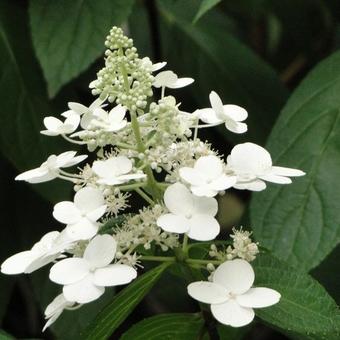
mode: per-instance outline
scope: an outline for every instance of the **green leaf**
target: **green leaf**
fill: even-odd
[[[118,25],[126,20],[132,8],[133,0],[104,0],[94,2],[90,0],[76,0],[72,1],[64,0],[53,1],[45,0],[35,0],[30,2],[30,17],[33,41],[37,56],[41,65],[48,84],[48,92],[52,98],[60,89],[65,84],[87,69],[104,51],[104,41],[110,29],[113,25]]]
[[[323,287],[309,275],[300,270],[296,270],[271,256],[263,254],[257,258],[254,263],[254,267],[256,274],[255,286],[262,286],[272,288],[280,292],[281,296],[280,302],[272,307],[259,309],[256,310],[256,314],[265,321],[282,329],[301,334],[306,335],[316,336],[320,339],[332,339],[340,336],[340,312],[335,302]]]
[[[195,83],[183,91],[175,94],[186,95],[178,99],[184,106],[188,99],[188,92],[194,100],[197,107],[210,107],[208,95],[213,89],[220,95],[224,103],[233,103],[244,107],[249,111],[247,139],[264,142],[278,114],[286,99],[286,91],[273,69],[242,43],[232,35],[233,28],[231,22],[225,15],[214,10],[209,11],[196,25],[192,25],[192,17],[197,10],[192,1],[179,1],[163,0],[157,2],[163,21],[162,30],[165,60],[169,61],[169,66],[180,76],[189,76],[195,78]],[[244,141],[244,136],[237,136],[227,132],[223,126],[223,135],[235,141]]]
[[[4,156],[8,158],[15,167],[21,171],[27,170],[40,165],[51,154],[61,152],[65,144],[54,138],[50,138],[46,144],[47,137],[38,133],[43,127],[43,116],[53,111],[47,100],[47,95],[45,91],[45,85],[31,46],[26,11],[21,2],[5,0],[0,2],[0,64],[7,66],[0,69],[0,92],[7,94],[2,96],[0,111],[0,123],[3,128],[0,137],[0,149]],[[62,198],[70,187],[67,183],[50,182],[45,184],[34,185],[36,189],[46,197],[55,202]],[[20,26],[10,18],[14,12]]]
[[[85,331],[81,338],[89,340],[91,339],[96,340],[107,339],[125,319],[132,311],[149,291],[158,280],[163,272],[169,264],[163,264],[158,266],[144,274],[130,284],[118,294],[110,304],[103,309],[94,321]]]
[[[222,0],[202,0],[198,11],[193,21],[195,23],[207,12],[212,8],[218,4]]]
[[[189,314],[174,313],[172,314],[162,314],[145,319],[131,327],[128,331],[123,334],[120,340],[146,340],[144,339],[153,340],[165,339],[188,340],[197,340],[201,331],[204,326],[204,320],[199,315]]]
[[[0,339],[3,340],[15,340],[15,338],[14,337],[10,335],[6,332],[5,331],[0,329]]]
[[[272,155],[274,164],[302,169],[308,174],[304,177],[295,179],[293,184],[287,186],[271,185],[263,192],[254,194],[250,208],[252,226],[256,238],[263,246],[272,250],[275,255],[297,267],[308,270],[319,264],[340,241],[340,211],[338,206],[340,187],[339,175],[340,163],[340,95],[340,78],[337,71],[340,66],[340,53],[337,52],[319,64],[306,78],[300,85],[292,96],[283,110],[270,136],[267,147]]]

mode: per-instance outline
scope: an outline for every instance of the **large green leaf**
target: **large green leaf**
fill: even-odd
[[[0,64],[3,65],[0,70],[0,90],[3,95],[0,110],[0,122],[2,129],[0,136],[0,150],[20,171],[27,170],[41,164],[50,154],[61,152],[64,143],[51,137],[46,144],[47,137],[38,133],[42,128],[43,115],[51,113],[52,109],[48,102],[43,79],[38,65],[34,57],[30,39],[26,11],[23,3],[15,1],[3,0],[0,4]],[[56,182],[34,186],[47,197],[54,201],[59,200],[68,188],[64,183],[54,183]],[[17,20],[11,20],[14,12]]]
[[[254,263],[256,278],[255,286],[260,286],[269,287],[275,289],[281,293],[281,299],[279,303],[271,307],[256,310],[256,314],[265,321],[282,329],[304,335],[310,335],[319,339],[337,339],[340,335],[340,313],[335,302],[323,287],[309,275],[300,270],[296,270],[271,256],[262,254]]]
[[[228,17],[213,10],[209,11],[197,24],[192,25],[192,19],[197,10],[198,1],[184,1],[163,0],[157,2],[163,21],[162,29],[164,50],[164,59],[169,61],[169,66],[181,76],[189,76],[195,78],[195,83],[183,91],[176,92],[176,94],[186,94],[182,98],[184,106],[188,99],[187,93],[191,94],[199,107],[205,107],[209,106],[208,94],[213,90],[219,93],[225,103],[231,103],[243,106],[250,112],[247,121],[249,128],[247,135],[237,136],[227,132],[223,128],[223,133],[231,137],[234,141],[255,140],[263,143],[269,133],[278,113],[286,99],[286,91],[273,69],[242,43],[232,34],[233,27]]]
[[[145,319],[131,327],[128,331],[124,333],[120,340],[146,340],[144,339],[153,340],[165,339],[188,340],[194,340],[198,339],[204,325],[204,320],[199,315],[193,314],[188,314],[174,313],[172,314],[162,314]]]
[[[280,258],[296,266],[309,270],[321,262],[340,241],[340,211],[338,206],[340,187],[339,175],[340,171],[340,95],[340,79],[338,71],[340,64],[340,53],[335,53],[317,66],[300,85],[288,102],[281,114],[270,136],[267,146],[272,155],[274,164],[302,169],[308,174],[304,177],[297,179],[290,186],[269,185],[268,189],[253,196],[251,207],[251,221],[256,239],[264,246],[270,249]]]
[[[62,86],[88,68],[90,64],[104,52],[104,42],[109,30],[112,26],[121,24],[129,15],[134,0],[104,0],[100,1],[82,0],[76,0],[72,1],[64,0],[53,1],[45,0],[35,0],[30,2],[30,17],[33,41],[37,56],[41,64],[46,79],[48,84],[48,91],[50,96],[54,96]]]
[[[195,19],[194,17],[194,22],[197,22],[205,13],[218,4],[221,0],[202,0],[198,11],[196,14]]]
[[[91,323],[82,336],[82,339],[90,340],[91,339],[96,340],[107,339],[125,319],[149,291],[159,278],[168,265],[169,264],[163,264],[147,272],[130,284],[117,295],[112,302],[101,311],[93,323]]]

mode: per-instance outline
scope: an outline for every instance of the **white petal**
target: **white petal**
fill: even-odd
[[[50,317],[49,318],[45,324],[42,330],[42,332],[43,332],[57,320],[62,313],[63,311],[63,309],[61,309],[58,311]]]
[[[116,251],[117,244],[112,236],[105,234],[107,235],[98,235],[92,239],[86,248],[84,254],[84,258],[90,263],[92,267],[101,268],[99,267],[104,267],[110,264],[114,258]]]
[[[259,177],[261,179],[270,182],[280,184],[288,184],[292,183],[292,180],[290,178],[282,176],[280,176],[269,173],[270,174],[263,175]]]
[[[63,294],[67,300],[74,301],[80,303],[88,303],[97,299],[105,292],[105,288],[94,285],[93,280],[93,273],[85,277],[81,280],[73,284],[70,284],[63,287]]]
[[[90,269],[90,265],[85,259],[81,258],[68,258],[58,262],[51,267],[49,276],[50,280],[56,283],[64,285],[74,283],[81,280],[88,275]]]
[[[56,159],[56,164],[58,168],[63,167],[64,167],[64,165],[69,163],[73,159],[76,154],[76,151],[68,151],[63,153],[62,153],[57,156]]]
[[[247,111],[243,108],[239,106],[231,104],[228,104],[223,106],[223,112],[224,116],[229,117],[233,120],[239,122],[244,121],[248,116],[248,115]]]
[[[169,213],[171,214],[165,214],[161,216],[157,219],[157,225],[167,232],[180,233],[184,233],[188,231],[189,229],[189,225],[188,221],[184,216],[180,216],[176,215]]]
[[[46,182],[54,179],[57,178],[57,172],[55,171],[51,172],[49,172],[45,175],[39,177],[35,177],[31,179],[27,180],[27,182],[33,184]]]
[[[257,308],[261,308],[271,306],[279,302],[281,297],[280,293],[273,289],[260,287],[251,288],[245,293],[236,297],[237,301],[241,306],[246,307]]]
[[[190,221],[188,234],[189,238],[200,241],[206,241],[213,240],[218,235],[220,231],[220,227],[218,222],[214,217],[207,215],[199,214],[192,217],[189,221]]]
[[[81,115],[87,112],[88,112],[88,107],[82,104],[74,102],[70,102],[69,101],[68,106],[71,110],[75,112],[79,115]]]
[[[35,169],[34,169],[26,171],[27,172],[22,173],[15,178],[15,180],[20,180],[29,181],[29,180],[42,178],[48,174],[49,172],[47,168],[40,167]]]
[[[202,281],[199,281],[189,284],[187,288],[188,294],[194,299],[204,303],[211,304],[217,304],[226,302],[228,299],[228,290],[223,287],[217,284],[212,282]]]
[[[117,122],[115,123],[122,121],[124,118],[126,113],[126,109],[122,106],[120,104],[118,105],[112,109],[111,110],[109,113],[109,118],[111,122]]]
[[[205,185],[197,186],[191,186],[191,190],[194,195],[196,196],[203,197],[201,196],[208,197],[213,197],[217,195],[219,191],[214,189],[208,184]]]
[[[213,109],[219,118],[223,119],[223,112],[224,114],[223,104],[220,98],[216,92],[214,91],[212,91],[209,96],[210,101],[212,109]]]
[[[230,188],[236,183],[237,179],[237,177],[235,176],[229,176],[222,174],[224,175],[222,175],[213,181],[211,182],[210,186],[214,189],[220,191],[225,190]]]
[[[131,180],[136,180],[146,178],[146,175],[143,173],[135,173],[137,174],[132,174],[117,176],[117,180],[118,180],[123,183]]]
[[[218,208],[218,204],[216,199],[211,197],[198,197],[194,196],[194,207],[192,211],[193,214],[203,214],[207,215],[214,216],[217,214]]]
[[[220,124],[224,122],[224,120],[219,117],[213,109],[209,108],[204,108],[206,109],[202,109],[195,111],[195,116],[196,114],[199,118],[199,119],[208,124]]]
[[[217,178],[218,177],[222,174],[222,162],[218,157],[213,155],[208,155],[210,156],[204,156],[199,158],[195,163],[194,169],[195,168],[203,176],[208,180],[212,180]]]
[[[162,71],[155,76],[153,86],[157,88],[162,87],[169,87],[169,85],[173,84],[177,81],[178,77],[177,76],[174,72],[170,71]]]
[[[255,315],[253,309],[249,308],[241,307],[236,301],[231,299],[225,303],[221,304],[215,304],[211,305],[211,311],[213,315],[220,323],[234,327],[240,327],[244,326],[248,324],[253,320]]]
[[[106,204],[105,203],[105,202],[103,194],[101,190],[94,188],[90,187],[86,187],[81,189],[75,194],[74,201],[75,206],[83,213],[88,213]]]
[[[90,221],[95,222],[101,217],[105,214],[107,207],[107,205],[104,205],[97,208],[86,214],[86,219],[87,217]]]
[[[257,180],[259,179],[247,182],[238,182],[233,186],[235,189],[242,190],[261,191],[265,189],[266,189],[266,183],[261,180]]]
[[[265,149],[258,145],[249,142],[247,143],[239,144],[235,146],[232,150],[230,155],[228,158],[228,164],[231,168],[231,169],[237,173],[244,174],[263,175],[271,169],[272,163],[271,157],[269,153]]]
[[[35,271],[52,262],[56,260],[60,255],[59,253],[54,253],[56,254],[48,254],[42,255],[38,257],[32,261],[30,263],[26,268],[24,272],[24,273],[29,274]]]
[[[164,67],[165,65],[166,67],[167,62],[157,62],[159,63],[152,64],[152,72],[154,72]]]
[[[273,166],[272,169],[272,173],[276,175],[283,176],[293,177],[298,176],[304,176],[305,174],[306,173],[302,171],[297,169],[289,168],[285,167]]]
[[[94,116],[92,112],[88,112],[84,114],[81,119],[80,125],[82,129],[86,130],[89,126],[91,122],[94,118]]]
[[[173,83],[167,85],[167,87],[175,89],[177,88],[181,88],[189,85],[193,83],[194,81],[194,79],[190,78],[179,78]]]
[[[240,134],[245,133],[248,129],[247,124],[245,123],[238,122],[231,120],[227,119],[225,122],[225,125],[228,130],[234,133]]]
[[[89,220],[86,218],[82,218],[76,223],[67,225],[66,230],[67,235],[70,239],[75,241],[80,240],[87,240],[93,237],[97,232],[99,228],[98,224]]]
[[[23,251],[12,256],[5,260],[1,265],[1,272],[4,274],[11,275],[24,273],[29,264],[36,259],[37,255],[37,254],[31,251]]]
[[[43,130],[41,130],[40,133],[47,136],[57,136],[61,133],[59,131]]]
[[[116,286],[130,283],[134,279],[137,277],[137,271],[130,266],[122,264],[114,264],[108,266],[104,268],[97,269],[94,274],[94,283],[98,286]]]
[[[57,132],[59,128],[63,125],[63,122],[55,117],[49,116],[50,117],[45,117],[43,122],[47,130],[53,131]]]
[[[66,133],[71,133],[75,131],[79,125],[80,121],[80,116],[77,114],[72,114],[67,117],[68,118],[64,121],[64,125],[67,126],[69,126],[65,132]]]
[[[192,185],[200,185],[205,182],[205,180],[200,173],[200,172],[195,169],[188,167],[184,167],[179,169],[179,173],[182,179],[191,184]]]
[[[53,214],[54,218],[58,221],[65,224],[73,224],[77,222],[81,219],[81,214],[80,210],[76,207],[74,203],[69,201],[65,201],[57,203],[54,207]]]
[[[65,305],[68,305],[69,303],[65,298],[63,294],[59,294],[59,295],[55,297],[51,303],[47,306],[44,313],[45,315],[45,317],[49,318],[50,317],[60,309],[63,309]]]
[[[88,157],[87,155],[81,155],[74,157],[74,158],[63,165],[60,167],[64,167],[64,168],[73,166],[79,163],[80,163]]]
[[[169,186],[166,190],[164,194],[164,201],[166,206],[171,213],[178,215],[186,215],[191,213],[194,207],[194,196],[190,192],[182,183],[176,183]]]
[[[255,276],[254,271],[251,265],[247,261],[240,259],[236,259],[234,260],[226,261],[217,268],[213,275],[213,282],[220,284],[226,288],[231,292],[235,294],[242,294],[249,290],[254,282]]]
[[[104,106],[106,105],[102,105],[106,99],[107,98],[103,99],[99,97],[97,99],[93,101],[89,107],[89,110],[93,110],[98,107]]]

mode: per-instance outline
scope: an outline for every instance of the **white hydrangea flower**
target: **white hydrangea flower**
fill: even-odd
[[[52,116],[46,117],[44,119],[44,124],[46,128],[46,130],[39,131],[41,132],[39,133],[49,136],[55,136],[68,134],[72,133],[78,128],[80,121],[80,116],[72,111],[73,110],[65,111],[62,115],[66,118],[64,122],[57,118]]]
[[[213,315],[220,323],[234,327],[241,327],[250,323],[254,318],[255,314],[253,308],[261,308],[270,306],[279,302],[281,295],[273,289],[260,287],[255,288],[251,288],[254,282],[255,276],[252,266],[245,260],[238,259],[225,262],[218,267],[212,276],[212,282],[204,281],[192,282],[188,287],[188,294],[193,298],[201,302],[206,303],[211,305],[211,311]]]
[[[90,187],[86,187],[79,190],[74,197],[74,202],[68,201],[59,202],[54,206],[53,215],[55,219],[62,223],[67,224],[66,232],[70,238],[77,240],[84,240],[89,239],[97,233],[99,225],[96,221],[103,216],[106,210],[107,206],[106,206],[103,194],[100,190]]]
[[[74,102],[69,102],[68,105],[69,109],[80,116],[87,114],[92,114],[95,109],[103,107],[103,102],[106,100],[104,99],[98,98],[92,102],[89,107],[86,106],[80,103]]]
[[[175,183],[167,188],[164,194],[164,203],[170,212],[161,216],[157,219],[157,225],[167,232],[180,233],[178,234],[185,233],[192,239],[202,241],[206,241],[214,239],[219,233],[220,227],[217,221],[214,217],[216,215],[218,208],[217,202],[214,198],[208,197],[198,197],[194,195],[181,183]]]
[[[154,72],[159,70],[163,68],[167,63],[168,62],[160,62],[153,64],[149,57],[146,57],[142,58],[140,62],[141,62],[141,66],[150,72]]]
[[[255,191],[260,191],[265,189],[266,187],[265,181],[281,184],[289,184],[293,181],[288,177],[302,176],[306,174],[302,170],[276,166],[272,166],[272,160],[269,152],[262,147],[258,145],[249,142],[236,145],[232,150],[230,155],[227,158],[227,166],[237,177],[237,181],[233,188],[240,189],[245,189]]]
[[[25,172],[17,176],[14,180],[22,180],[26,181],[30,183],[39,183],[49,181],[57,178],[59,174],[60,168],[65,168],[73,166],[81,162],[87,158],[87,155],[82,155],[76,156],[76,151],[68,151],[58,155],[53,155],[49,156],[47,160],[38,168],[33,169]]]
[[[108,112],[101,108],[96,108],[93,113],[89,113],[84,115],[81,121],[81,125],[83,129],[94,128],[98,128],[105,131],[110,132],[115,132],[120,130],[124,128],[127,124],[127,120],[125,119],[126,109],[119,104],[112,109]]]
[[[199,119],[206,123],[216,125],[224,123],[227,129],[232,132],[240,134],[247,131],[247,124],[242,122],[246,119],[248,115],[247,111],[243,108],[239,106],[231,104],[223,105],[222,101],[216,92],[212,91],[209,96],[211,108],[200,109],[195,112]]]
[[[114,260],[117,246],[116,242],[111,235],[97,235],[88,245],[85,250],[83,258],[70,258],[62,260],[54,265],[50,271],[50,279],[54,282],[58,284],[64,285],[63,289],[63,293],[67,301],[74,301],[78,303],[87,303],[97,299],[105,292],[105,287],[126,284],[136,278],[137,274],[136,270],[128,265],[120,264],[109,264]]]
[[[75,302],[69,301],[66,300],[63,294],[59,294],[59,295],[55,297],[51,303],[46,307],[44,314],[45,314],[45,318],[47,321],[43,328],[43,332],[56,321],[65,309],[72,308],[75,304]]]
[[[225,190],[233,186],[236,182],[236,176],[228,176],[224,173],[223,164],[220,158],[214,155],[207,155],[199,158],[195,163],[194,167],[183,167],[179,169],[179,173],[182,179],[190,184],[192,193],[198,196],[203,196],[212,197],[218,194],[219,191]]]
[[[52,262],[60,256],[63,252],[71,247],[73,241],[69,239],[64,232],[52,231],[43,236],[39,242],[38,242],[29,250],[18,253],[10,257],[1,264],[1,272],[5,274],[11,275],[25,273],[30,273]]]
[[[153,86],[157,88],[165,88],[165,87],[174,89],[179,88],[181,88],[189,85],[194,82],[194,79],[190,78],[178,78],[178,76],[172,71],[162,71],[155,76]]]
[[[92,168],[93,172],[100,178],[96,182],[100,184],[113,185],[117,185],[132,180],[141,179],[147,177],[142,173],[129,174],[133,167],[132,161],[125,156],[118,156],[114,157],[101,161],[94,161]]]

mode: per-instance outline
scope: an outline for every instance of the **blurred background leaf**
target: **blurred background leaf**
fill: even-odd
[[[30,2],[30,19],[33,41],[36,54],[41,64],[48,87],[48,93],[53,98],[62,86],[85,70],[103,53],[105,48],[103,43],[110,29],[114,25],[120,25],[126,20],[131,10],[133,0],[103,0],[95,2],[88,0],[76,0],[72,1],[64,0],[53,1],[45,0],[35,0]]]
[[[317,66],[300,85],[288,101],[272,131],[267,145],[268,149],[273,156],[273,163],[279,165],[302,169],[308,174],[302,178],[295,181],[293,186],[278,186],[272,185],[264,192],[253,195],[251,207],[251,221],[255,236],[262,245],[270,249],[281,259],[285,260],[295,266],[308,270],[319,264],[340,241],[340,212],[338,208],[338,194],[340,190],[339,174],[340,164],[340,98],[338,94],[340,90],[340,80],[337,72],[340,66],[340,53],[337,52]]]

